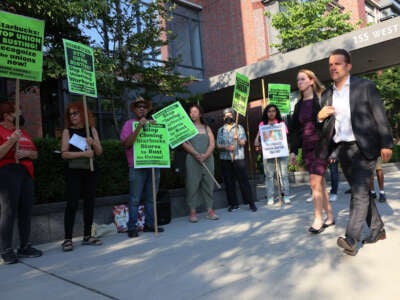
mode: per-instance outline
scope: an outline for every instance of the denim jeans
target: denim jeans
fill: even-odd
[[[274,175],[276,172],[276,165],[279,167],[281,178],[281,191],[285,196],[289,196],[290,188],[289,190],[288,169],[288,157],[279,157],[275,160],[277,160],[277,165],[274,158],[266,159],[263,160],[264,167],[265,181],[267,197],[269,199],[274,197]]]
[[[154,225],[154,216],[153,193],[152,172],[151,168],[136,169],[130,166],[129,171],[129,202],[128,200],[129,213],[128,230],[132,230],[136,229],[136,225],[138,218],[138,209],[141,199],[144,203],[145,223],[152,226]],[[157,194],[159,184],[160,176],[160,172],[159,168],[154,168],[155,176],[155,189]]]

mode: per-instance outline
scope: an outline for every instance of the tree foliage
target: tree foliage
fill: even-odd
[[[88,43],[88,37],[84,35],[79,27],[79,23],[83,16],[85,7],[91,0],[83,1],[85,0],[2,0],[0,3],[0,9],[21,15],[37,18],[45,21],[44,48],[43,72],[45,78],[60,78],[65,76],[64,52],[63,48],[62,39],[64,38],[84,43]]]
[[[400,78],[400,66],[397,66],[386,69],[382,71],[372,73],[365,76],[375,82],[380,93],[382,99],[384,103],[389,120],[392,126],[394,138],[398,141],[400,140],[400,90],[399,86]]]
[[[279,13],[272,15],[272,24],[279,32],[280,43],[271,44],[271,47],[276,47],[280,52],[285,52],[300,48],[310,44],[325,40],[354,30],[357,26],[350,23],[350,17],[349,13],[343,14],[338,7],[331,3],[331,0],[300,1],[293,0],[289,1],[280,2],[281,10]]]
[[[173,7],[166,5],[161,1],[149,1],[145,4],[137,0],[98,0],[97,9],[88,12],[85,19],[84,26],[88,29],[97,33],[99,39],[91,41],[96,49],[97,75],[98,83],[100,93],[106,96],[120,95],[127,89],[139,90],[145,97],[152,97],[156,95],[173,95],[178,92],[184,92],[184,83],[189,80],[173,70],[177,61],[161,55],[161,49],[167,46],[168,41],[165,37],[170,36],[171,33],[167,31],[165,24],[170,18]]]
[[[66,75],[65,70],[64,53],[62,39],[68,39],[86,44],[94,48],[96,76],[99,94],[108,97],[122,96],[129,89],[139,90],[142,95],[149,97],[156,95],[171,95],[185,91],[184,87],[189,78],[184,78],[174,71],[177,61],[166,57],[162,60],[161,49],[167,45],[169,33],[164,25],[170,18],[173,5],[166,5],[164,1],[114,0],[2,0],[0,4],[0,9],[23,15],[45,20],[44,61],[44,78],[51,78],[64,79]]]

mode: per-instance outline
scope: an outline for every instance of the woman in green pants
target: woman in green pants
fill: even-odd
[[[192,105],[189,109],[189,115],[198,130],[198,134],[189,141],[184,143],[183,148],[189,153],[186,157],[186,200],[190,209],[190,214],[189,221],[194,223],[198,221],[196,213],[196,209],[204,200],[207,210],[207,214],[206,218],[212,220],[218,220],[218,217],[213,209],[213,179],[205,168],[207,167],[212,174],[214,171],[214,162],[213,153],[215,146],[215,141],[214,136],[210,128],[203,121],[201,108],[197,105]]]

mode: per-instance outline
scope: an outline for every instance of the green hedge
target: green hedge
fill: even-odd
[[[39,158],[34,162],[35,166],[35,191],[36,203],[44,203],[64,201],[65,185],[64,175],[65,165],[65,161],[61,159],[60,154],[54,152],[60,150],[60,141],[56,139],[35,139],[35,143],[38,149],[39,154]],[[107,140],[102,142],[103,154],[95,160],[100,170],[96,194],[98,196],[104,196],[128,194],[128,168],[123,148],[118,140]]]
[[[400,145],[395,145],[393,149],[393,152],[392,157],[390,161],[391,162],[396,162],[400,161]]]
[[[65,187],[64,171],[65,167],[65,161],[61,159],[60,153],[54,152],[60,150],[60,140],[54,139],[44,138],[42,139],[35,139],[34,141],[39,153],[39,158],[34,161],[35,169],[35,193],[36,203],[46,203],[64,201]],[[127,194],[129,190],[128,177],[128,167],[124,152],[119,140],[106,140],[102,141],[103,153],[100,157],[96,158],[96,163],[100,170],[96,193],[97,197]],[[174,188],[183,187],[184,183],[184,175],[182,171],[178,172],[173,167],[169,169],[161,169],[161,176],[160,187],[165,188]],[[173,159],[173,152],[171,154]]]

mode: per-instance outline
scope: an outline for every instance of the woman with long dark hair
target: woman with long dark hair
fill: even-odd
[[[189,205],[190,211],[189,221],[193,223],[198,222],[196,212],[196,208],[203,202],[205,202],[207,210],[206,218],[212,220],[216,220],[219,218],[213,210],[213,188],[214,184],[213,180],[206,170],[202,165],[203,164],[208,168],[211,173],[214,173],[214,162],[213,153],[215,146],[215,141],[214,136],[209,126],[204,123],[200,106],[193,104],[189,109],[189,114],[199,133],[188,142],[183,143],[183,147],[188,154],[186,157],[186,174],[191,176],[186,176],[186,180],[185,184],[186,190],[186,201]]]
[[[281,177],[283,200],[285,204],[290,204],[289,193],[288,166],[288,156],[284,157],[279,157],[275,158],[263,159],[267,200],[268,205],[274,205],[274,175],[277,167],[279,170]],[[277,106],[273,104],[268,104],[265,108],[263,112],[261,121],[259,126],[268,125],[273,125],[279,123],[285,124],[281,116],[280,111]],[[261,144],[260,141],[261,138],[259,133],[258,133],[254,142],[255,147],[260,147]],[[287,128],[286,131],[287,134]]]

